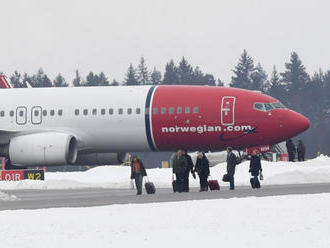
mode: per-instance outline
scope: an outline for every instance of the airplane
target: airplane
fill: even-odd
[[[10,165],[22,167],[76,164],[117,164],[125,159],[126,152],[153,151],[174,151],[179,148],[191,151],[223,151],[229,146],[239,150],[251,147],[257,147],[276,144],[303,132],[310,127],[310,121],[302,115],[287,108],[276,99],[259,92],[227,87],[163,85],[153,86],[83,87],[47,88],[12,88],[0,91],[1,106],[0,111],[0,156],[6,157]],[[7,85],[2,77],[0,85]]]

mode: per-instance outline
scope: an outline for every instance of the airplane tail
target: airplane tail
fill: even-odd
[[[9,83],[4,75],[0,74],[0,88],[12,88],[11,84]]]

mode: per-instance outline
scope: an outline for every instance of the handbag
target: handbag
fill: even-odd
[[[262,172],[260,172],[259,178],[260,180],[264,180],[264,178]]]
[[[228,174],[224,174],[222,180],[224,182],[229,182],[229,175]]]

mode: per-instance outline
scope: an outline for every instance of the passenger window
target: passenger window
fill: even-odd
[[[127,110],[127,114],[130,114],[128,115],[132,114],[132,108],[128,108]]]
[[[182,107],[178,107],[177,110],[177,114],[182,114]]]
[[[153,108],[153,114],[158,114],[158,108]]]
[[[196,107],[194,107],[193,111],[195,114],[199,113],[199,109],[196,105]]]
[[[265,105],[266,112],[267,111],[269,111],[273,109],[272,105],[268,103],[263,104]]]
[[[58,115],[61,116],[63,115],[63,110],[61,109],[59,110],[58,111]]]
[[[101,109],[101,115],[105,115],[106,110],[105,109]]]
[[[50,115],[53,116],[55,115],[55,111],[54,110],[50,110]]]
[[[79,109],[75,109],[75,115],[78,116],[79,114]]]
[[[161,114],[166,114],[166,107],[162,107],[161,110]]]
[[[118,109],[118,114],[121,115],[123,114],[123,109],[121,108]]]
[[[136,108],[136,114],[140,114],[141,113],[141,109],[140,108]]]
[[[83,113],[85,116],[88,115],[88,109],[84,109],[83,112]]]
[[[174,114],[174,107],[170,107],[169,110],[169,114]]]
[[[111,107],[109,110],[109,115],[113,115],[114,111]]]
[[[188,114],[190,113],[190,107],[185,107],[185,113]]]
[[[4,111],[0,111],[0,116],[3,117],[5,116],[5,112]]]
[[[47,110],[43,110],[43,116],[47,116]]]
[[[14,111],[12,109],[10,112],[10,116],[13,117],[14,115]]]
[[[92,115],[97,115],[97,109],[93,109],[92,111]]]
[[[255,102],[254,107],[256,110],[264,111],[264,105],[261,103],[256,103]]]

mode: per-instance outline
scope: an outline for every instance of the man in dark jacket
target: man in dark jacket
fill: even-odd
[[[207,179],[210,173],[209,166],[209,162],[207,158],[203,152],[198,152],[198,154],[195,166],[194,171],[197,172],[200,179],[200,192],[203,191],[207,191],[208,189],[208,184]]]
[[[136,156],[134,156],[131,163],[131,178],[132,180],[135,179],[135,183],[137,191],[137,195],[141,195],[142,193],[142,189],[143,177],[148,175],[147,174],[145,168],[141,160]]]
[[[251,184],[252,188],[260,188],[260,182],[258,178],[259,174],[259,172],[262,172],[261,161],[260,156],[259,158],[258,152],[256,149],[254,152],[253,150],[253,154],[251,157],[250,162],[250,166],[249,171],[253,177],[252,180]]]
[[[187,161],[187,166],[188,164],[186,171],[185,170],[184,181],[184,190],[182,191],[187,192],[189,192],[189,179],[190,171],[195,179],[195,177],[196,177],[194,173],[193,167],[194,167],[191,156],[190,156],[186,150],[184,150],[184,157],[185,157]]]
[[[235,168],[237,163],[237,159],[235,154],[232,152],[232,148],[231,147],[227,147],[227,173],[229,177],[230,186],[230,190],[234,190],[235,186],[234,185],[234,180]]]
[[[286,142],[286,146],[289,157],[289,161],[294,162],[296,151],[295,145],[294,144],[292,140],[290,139],[289,138]]]
[[[173,160],[173,172],[176,176],[176,191],[181,193],[182,192],[184,191],[185,175],[186,172],[188,167],[188,163],[187,160],[184,155],[183,150],[178,150],[177,154],[176,155]]]
[[[305,146],[302,141],[303,140],[299,140],[298,143],[297,147],[298,161],[305,161],[305,154],[306,150]]]

